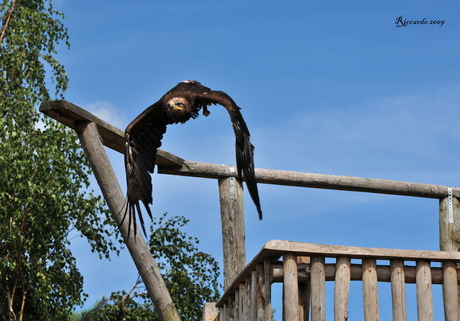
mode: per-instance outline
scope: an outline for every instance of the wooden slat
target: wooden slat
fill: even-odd
[[[266,321],[266,312],[265,308],[266,304],[265,291],[265,287],[270,285],[265,283],[264,270],[264,265],[265,264],[261,263],[257,265],[254,277],[256,281],[255,290],[256,288],[256,320],[261,321]]]
[[[243,321],[252,321],[251,318],[251,278],[247,276],[244,289],[244,298],[243,305],[244,303],[243,316]]]
[[[442,270],[443,268],[443,298],[445,317],[445,321],[459,321],[459,313],[458,290],[458,285],[457,278],[458,280],[457,266],[455,262],[451,261],[443,262]]]
[[[391,290],[392,296],[393,318],[394,321],[406,321],[407,319],[406,299],[405,284],[405,279],[404,264],[403,260],[395,259],[391,260],[390,267]]]
[[[271,286],[273,278],[272,276],[273,274],[271,263],[271,260],[267,259],[266,258],[263,262],[264,270],[264,281],[265,287],[264,287],[265,309],[265,321],[271,321],[272,319],[272,313],[271,292]]]
[[[240,283],[238,289],[239,287],[238,293],[239,291],[239,318],[241,321],[245,321],[245,306],[246,298],[245,283]]]
[[[236,290],[235,293],[234,298],[235,296],[235,315],[234,320],[237,321],[241,321],[241,317],[240,302],[240,294],[239,290]]]
[[[102,141],[105,146],[121,153],[124,153],[124,146],[125,144],[123,131],[109,124],[80,107],[65,100],[55,100],[57,101],[43,102],[40,107],[40,111],[52,118],[53,118],[70,128],[75,129],[75,125],[80,122],[94,122],[97,126]],[[176,166],[182,166],[184,161],[183,159],[161,149],[158,149],[156,163],[157,165]]]
[[[326,321],[326,298],[325,275],[325,268],[324,266],[325,260],[323,256],[311,256],[311,279],[310,283],[311,285],[311,309],[312,321]]]
[[[376,265],[375,259],[371,258],[367,258],[362,260],[362,280],[363,296],[364,318],[367,321],[376,321],[380,320],[379,314],[378,295],[378,289]]]
[[[284,279],[283,284],[283,320],[298,321],[299,316],[298,307],[299,298],[298,289],[297,269],[296,256],[289,253],[283,256]]]
[[[203,321],[214,321],[218,314],[218,310],[216,307],[215,302],[206,302],[203,309]]]
[[[348,306],[350,285],[351,275],[351,261],[349,257],[338,257],[336,264],[335,280],[334,299],[334,321],[348,321]]]
[[[417,303],[418,321],[432,321],[434,316],[433,315],[432,284],[430,266],[429,262],[425,260],[418,260],[416,266],[416,289]]]
[[[250,315],[250,319],[253,320],[257,320],[257,273],[255,269],[251,274],[251,288],[250,297],[251,295],[250,304],[250,311],[251,309]]]

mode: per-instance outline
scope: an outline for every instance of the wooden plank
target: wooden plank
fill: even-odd
[[[273,278],[272,276],[273,272],[272,269],[271,260],[267,259],[266,258],[263,262],[264,270],[264,280],[265,288],[264,286],[265,310],[265,321],[271,321],[272,319],[272,314],[271,293],[271,286]]]
[[[218,310],[216,307],[216,306],[215,302],[206,302],[203,309],[203,321],[214,321],[216,318],[218,314]]]
[[[310,282],[311,290],[311,311],[312,321],[326,321],[326,298],[325,275],[325,260],[323,256],[311,256],[311,278]]]
[[[349,257],[337,257],[335,276],[334,303],[334,321],[348,321],[348,306],[350,286],[351,274],[351,261]]]
[[[406,321],[407,319],[406,299],[405,282],[404,261],[400,259],[391,260],[390,267],[390,272],[392,300],[393,318],[394,321]]]
[[[376,263],[375,259],[371,258],[367,258],[362,260],[362,282],[363,296],[364,318],[367,321],[376,321],[380,320],[379,312],[378,299],[378,285],[377,278]]]
[[[458,321],[459,319],[458,289],[458,285],[457,278],[458,280],[457,265],[454,261],[447,261],[443,263],[442,269],[443,271],[443,299],[445,318],[446,321]]]
[[[295,242],[282,240],[273,240],[266,243],[262,250],[270,250],[270,255],[274,256],[285,252],[294,253],[300,256],[307,256],[310,254],[314,254],[323,255],[331,257],[338,256],[349,256],[352,258],[357,258],[374,257],[379,260],[396,258],[400,258],[412,260],[423,259],[425,258],[433,261],[454,260],[460,260],[460,252],[454,252],[433,251],[415,250],[393,249],[346,246],[332,245],[325,245],[310,243]]]
[[[429,262],[425,260],[418,260],[416,266],[416,289],[417,303],[418,321],[433,321],[434,316],[433,315],[432,285],[430,266]]]
[[[55,100],[57,101],[43,102],[40,107],[40,111],[52,118],[53,118],[70,128],[75,129],[77,123],[89,121],[96,124],[102,141],[105,146],[123,154],[125,144],[123,131],[109,124],[80,107],[65,100]],[[184,160],[172,154],[161,149],[158,149],[156,163],[157,165],[178,166],[182,166]]]
[[[245,318],[245,308],[246,298],[245,283],[242,283],[238,285],[239,301],[239,319],[242,321],[246,321]]]
[[[242,186],[240,181],[234,177],[218,179],[220,206],[222,237],[224,268],[224,290],[227,289],[238,275],[244,268],[246,264],[245,233],[244,216],[243,191]],[[233,191],[231,193],[231,187]]]
[[[251,295],[250,304],[250,310],[251,310],[250,314],[250,318],[252,321],[256,321],[257,319],[257,273],[255,269],[251,274],[251,288],[250,297]]]
[[[252,321],[251,318],[251,298],[252,300],[251,293],[251,286],[252,282],[251,281],[251,277],[247,277],[246,280],[244,290],[244,298],[243,305],[244,303],[243,316],[243,321]]]
[[[240,294],[239,290],[236,290],[235,293],[235,315],[234,319],[235,321],[239,321],[241,320],[240,301]]]
[[[256,292],[256,320],[261,321],[267,321],[266,314],[267,314],[266,310],[266,306],[265,287],[270,285],[265,283],[264,263],[261,263],[256,266],[256,269],[254,277],[256,281],[256,286],[255,284]]]
[[[160,316],[160,320],[173,321],[181,320],[173,303],[161,274],[140,232],[135,235],[132,233],[128,238],[128,220],[124,220],[123,225],[123,211],[125,198],[104,148],[101,142],[95,122],[80,122],[76,124],[76,129],[83,149],[86,155],[106,201],[111,211],[112,216],[119,227],[120,232],[151,298]]]
[[[298,307],[299,298],[298,289],[297,269],[296,256],[289,253],[283,256],[284,279],[283,284],[283,320],[290,321],[298,321],[299,316]]]
[[[236,307],[235,300],[235,295],[231,295],[233,296],[230,296],[227,304],[227,317],[229,321],[235,321],[235,305]]]

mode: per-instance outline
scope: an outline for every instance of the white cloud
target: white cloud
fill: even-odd
[[[95,101],[95,102],[84,104],[81,108],[88,110],[88,111],[109,124],[123,130],[124,128],[124,118],[123,113],[120,112],[111,102],[107,101]]]

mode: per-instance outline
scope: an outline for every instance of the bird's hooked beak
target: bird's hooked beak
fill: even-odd
[[[179,106],[174,103],[169,103],[167,106],[168,109],[171,110],[182,110],[182,107]]]

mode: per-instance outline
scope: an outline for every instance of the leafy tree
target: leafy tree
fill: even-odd
[[[117,249],[110,237],[115,233],[114,224],[108,217],[108,211],[102,199],[93,195],[93,191],[88,191],[90,170],[85,157],[79,146],[76,135],[57,123],[42,116],[35,109],[40,102],[51,99],[46,81],[52,81],[57,95],[61,96],[67,85],[68,79],[63,66],[54,58],[57,44],[62,41],[69,47],[67,32],[62,22],[63,15],[52,8],[51,1],[41,0],[0,0],[0,211],[0,320],[68,320],[72,307],[82,304],[85,298],[82,288],[83,279],[76,266],[75,259],[69,249],[69,236],[79,234],[87,238],[93,250],[98,252],[101,257],[108,257],[110,252]]]
[[[197,238],[187,236],[183,228],[189,221],[182,217],[173,217],[168,219],[166,212],[163,216],[154,219],[149,242],[151,252],[158,264],[164,278],[173,301],[180,315],[183,320],[201,320],[204,303],[217,301],[219,297],[219,287],[217,279],[220,274],[218,265],[214,258],[198,250],[197,246],[199,242]],[[99,320],[109,321],[128,320],[159,320],[152,303],[143,288],[139,278],[133,288],[128,292],[117,292],[112,294],[108,303],[101,312]]]

